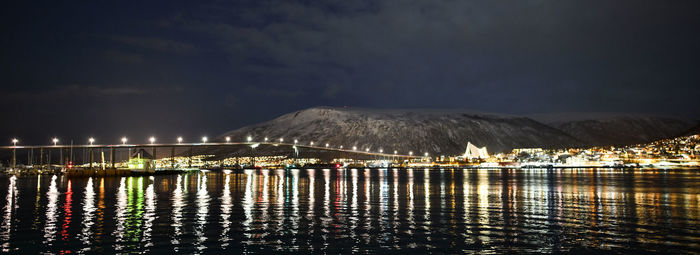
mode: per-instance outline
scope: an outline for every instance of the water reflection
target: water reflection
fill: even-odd
[[[700,250],[700,171],[656,170],[640,171],[605,169],[452,170],[445,169],[291,169],[287,170],[254,170],[198,173],[168,176],[108,178],[12,177],[0,179],[2,203],[0,238],[3,253],[96,253],[114,250],[125,253],[232,253],[279,252],[376,253],[403,250],[414,253],[449,253],[471,251],[491,253],[521,252],[526,253],[579,251],[651,251],[690,253]]]

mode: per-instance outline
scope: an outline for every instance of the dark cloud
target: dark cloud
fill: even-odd
[[[0,69],[0,82],[6,86],[6,96],[29,99],[32,94],[77,98],[80,103],[93,104],[90,111],[117,116],[121,119],[157,130],[173,130],[172,122],[156,118],[151,114],[134,114],[138,106],[187,124],[178,125],[198,134],[202,132],[217,133],[302,108],[319,105],[375,107],[468,108],[497,112],[516,113],[583,111],[646,112],[700,117],[700,103],[694,99],[700,92],[697,60],[700,56],[700,7],[693,1],[662,2],[658,1],[526,1],[505,3],[494,1],[292,1],[258,0],[229,2],[211,1],[188,2],[98,3],[87,4],[48,2],[43,5],[14,3],[3,10]],[[50,108],[44,105],[21,108],[4,104],[19,113],[3,115],[4,119],[22,120]],[[99,102],[79,98],[110,97]],[[72,85],[56,88],[57,84],[104,84],[100,85]],[[69,110],[84,111],[80,107]]]

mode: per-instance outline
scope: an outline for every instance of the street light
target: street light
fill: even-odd
[[[208,139],[205,135],[203,138],[202,136],[202,142],[205,143],[209,140]]]
[[[365,148],[367,149],[364,151],[369,152],[369,148]]]
[[[427,156],[429,155],[427,151],[424,155],[426,156],[424,157],[429,157]]]
[[[383,153],[383,149],[380,149],[379,152],[382,153]]]
[[[327,144],[326,142],[325,147],[328,148],[329,146],[328,142]]]
[[[247,139],[248,142],[251,142],[252,141],[252,137],[250,136],[248,136]]]
[[[127,141],[128,141],[126,137],[123,137],[121,140],[124,145]]]
[[[353,150],[355,150],[356,152],[357,148],[356,146],[355,146],[353,146]]]
[[[95,139],[91,137],[90,139],[89,137],[89,142],[91,146],[92,146],[95,140]]]
[[[183,139],[182,137],[177,137],[177,140],[178,144],[182,144],[180,143],[184,140]]]
[[[52,141],[54,145],[55,146],[56,146],[59,140],[57,138],[53,138]]]
[[[268,142],[268,137],[264,137],[264,141],[267,142]]]
[[[310,145],[313,146],[314,142],[312,141],[311,140]]]
[[[225,136],[226,143],[229,143],[231,139],[228,135],[226,138]]]
[[[16,146],[16,143],[18,143],[18,139],[14,138],[12,140],[13,146]]]
[[[280,141],[281,144],[284,140],[284,138],[281,138],[279,139]]]
[[[394,152],[394,155],[398,154],[397,153],[396,149]]]
[[[343,145],[342,146],[341,144],[340,149],[343,149]]]
[[[156,141],[155,137],[151,137],[149,138],[150,144],[154,144],[155,140]]]
[[[298,142],[298,140],[296,138],[294,141],[294,144],[297,144]]]
[[[413,152],[411,151],[409,151],[409,156],[412,156],[413,154]]]

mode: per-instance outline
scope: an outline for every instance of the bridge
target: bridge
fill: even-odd
[[[198,148],[232,147],[241,146],[248,146],[252,148],[251,156],[255,157],[255,148],[264,145],[280,147],[288,147],[295,150],[302,149],[343,153],[365,156],[402,158],[411,159],[421,158],[421,156],[414,155],[412,151],[407,154],[399,154],[397,150],[392,153],[386,153],[382,150],[376,151],[372,151],[368,149],[363,150],[359,150],[355,147],[348,149],[342,147],[333,147],[327,144],[324,146],[313,145],[313,141],[309,144],[277,142],[257,142],[253,141],[243,142],[206,142],[206,137],[202,143],[155,143],[153,138],[151,138],[152,143],[140,144],[128,144],[124,138],[122,144],[81,144],[77,145],[63,144],[58,144],[54,138],[54,144],[46,145],[17,145],[17,139],[13,140],[14,145],[10,146],[0,146],[0,150],[11,150],[12,154],[10,164],[11,169],[16,169],[17,161],[17,150],[23,150],[30,151],[33,156],[33,150],[39,150],[39,166],[43,168],[46,163],[51,164],[51,162],[44,162],[44,153],[59,150],[62,154],[64,150],[73,149],[89,149],[89,160],[90,168],[93,168],[95,149],[109,150],[110,157],[108,162],[112,169],[116,168],[116,152],[121,149],[147,148],[152,150],[152,154],[155,158],[157,150],[161,148],[170,149],[170,156],[172,167],[175,167],[174,158],[176,157],[175,148],[184,148],[188,149],[189,153],[188,157],[193,157],[192,153],[193,149]],[[34,165],[34,161],[31,156],[28,156],[27,165]],[[66,165],[63,156],[60,157],[60,165]],[[95,140],[90,139],[91,142]]]

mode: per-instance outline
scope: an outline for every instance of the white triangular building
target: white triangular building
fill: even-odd
[[[466,159],[471,159],[478,158],[482,159],[487,158],[489,157],[488,152],[486,147],[479,148],[469,142],[468,143],[468,144],[464,155],[462,156]]]

